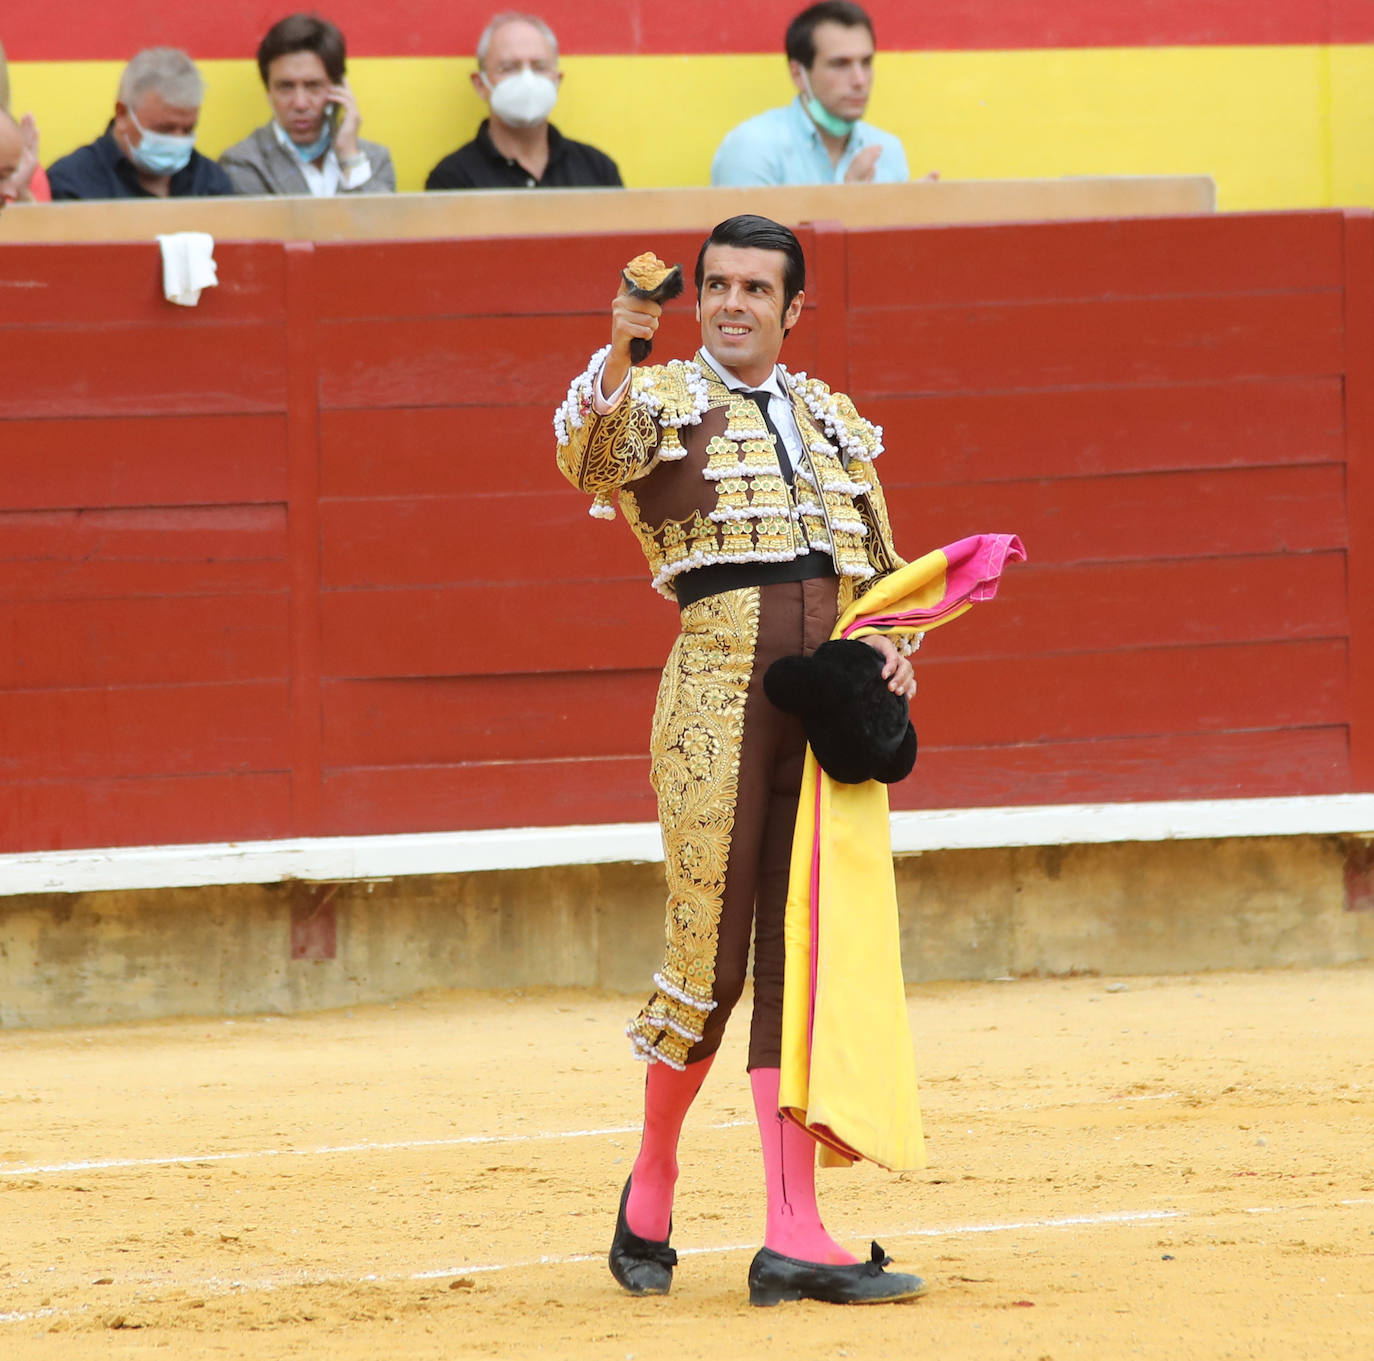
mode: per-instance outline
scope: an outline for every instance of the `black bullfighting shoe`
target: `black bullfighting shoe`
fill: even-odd
[[[636,1295],[664,1295],[670,1291],[673,1269],[677,1263],[677,1254],[669,1245],[669,1240],[657,1241],[643,1239],[629,1230],[626,1221],[626,1205],[631,1183],[628,1178],[622,1193],[614,1236],[609,1255],[610,1270],[617,1282],[627,1291]]]
[[[830,1265],[807,1262],[781,1255],[765,1247],[753,1258],[748,1275],[751,1305],[770,1306],[783,1302],[809,1299],[836,1304],[872,1304],[912,1299],[924,1293],[927,1286],[919,1276],[903,1273],[889,1273],[883,1269],[893,1260],[873,1241],[870,1261],[844,1265]]]

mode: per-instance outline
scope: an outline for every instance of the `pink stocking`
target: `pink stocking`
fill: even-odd
[[[779,1113],[779,1068],[755,1068],[750,1075],[762,1146],[767,1193],[766,1247],[779,1254],[806,1262],[837,1265],[854,1263],[858,1260],[835,1242],[822,1225],[815,1197],[815,1142],[807,1132]]]
[[[662,1062],[650,1063],[646,1077],[644,1125],[640,1150],[632,1171],[630,1192],[626,1204],[626,1222],[632,1233],[657,1243],[668,1239],[678,1167],[676,1153],[682,1125],[714,1059],[714,1053],[679,1071]]]

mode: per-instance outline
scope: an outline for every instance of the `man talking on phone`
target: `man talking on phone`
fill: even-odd
[[[293,14],[275,24],[261,41],[256,58],[273,114],[271,121],[225,151],[218,160],[241,195],[315,195],[395,192],[396,172],[386,146],[360,139],[361,112],[346,78],[346,44],[337,26],[312,14]]]

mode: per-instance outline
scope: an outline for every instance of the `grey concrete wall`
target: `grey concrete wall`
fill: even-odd
[[[172,1016],[308,1010],[395,999],[427,988],[585,986],[634,993],[645,991],[662,946],[662,868],[657,865],[608,865],[418,878],[338,886],[313,923],[333,915],[334,958],[292,958],[292,920],[314,912],[328,890],[299,884],[0,898],[0,1027],[49,1026]],[[896,864],[904,958],[909,981],[1088,972],[1121,974],[1344,963],[1374,958],[1374,913],[1346,907],[1346,859],[1363,851],[1334,836],[938,852],[903,858]]]
[[[1064,846],[945,852],[905,858],[896,863],[904,959],[908,980],[1086,973],[1120,974],[1339,964],[1374,958],[1374,913],[1346,908],[1345,871],[1348,855],[1362,856],[1363,848],[1336,837],[1275,837],[1269,838]]]

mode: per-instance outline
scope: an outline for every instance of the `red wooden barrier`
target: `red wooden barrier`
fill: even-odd
[[[163,303],[151,246],[0,247],[0,334],[5,366],[0,426],[0,851],[652,819],[645,746],[659,667],[674,630],[674,609],[655,594],[625,525],[596,522],[553,467],[551,409],[602,338],[617,265],[647,244],[631,235],[561,240],[218,246],[221,283],[192,311]],[[1374,594],[1363,588],[1374,571],[1374,218],[1329,212],[1002,227],[802,232],[812,274],[808,309],[783,358],[848,390],[888,432],[882,471],[901,547],[910,555],[981,529],[1020,532],[1031,551],[993,608],[931,638],[919,667],[922,759],[893,802],[902,808],[1330,793],[1374,789]],[[696,342],[689,290],[660,331],[660,354],[688,354]],[[651,243],[690,266],[698,242],[685,234]]]

